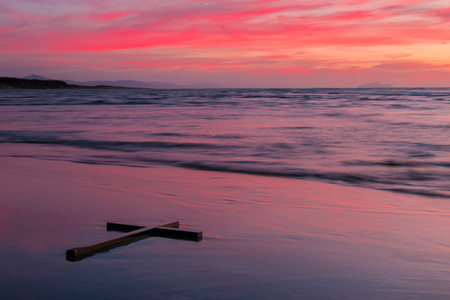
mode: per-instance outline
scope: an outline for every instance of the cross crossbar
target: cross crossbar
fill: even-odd
[[[66,259],[69,261],[78,261],[89,256],[138,241],[152,236],[195,241],[200,241],[202,238],[202,231],[198,232],[178,229],[179,227],[179,223],[178,221],[155,227],[147,227],[143,226],[113,223],[107,222],[107,231],[115,231],[128,232],[116,238],[91,245],[80,247],[70,249],[66,251]]]

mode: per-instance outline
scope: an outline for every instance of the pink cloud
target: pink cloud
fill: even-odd
[[[304,76],[311,75],[316,73],[318,72],[310,68],[302,66],[293,66],[291,67],[287,67],[281,68],[277,70],[277,73],[292,74],[290,75],[301,76],[301,77]]]
[[[407,72],[422,71],[441,70],[445,70],[450,71],[450,64],[441,65],[443,64],[435,65],[414,61],[403,61],[399,62],[388,62],[374,66],[373,69],[387,70],[391,72]]]
[[[355,10],[357,11],[353,11],[341,13],[335,13],[337,14],[331,16],[332,21],[358,21],[363,20],[374,19],[378,16],[375,12],[371,11],[367,11]]]
[[[109,12],[98,14],[93,14],[90,16],[93,22],[99,21],[102,22],[109,22],[116,21],[125,17],[130,16],[130,14],[126,12],[114,11],[113,12]]]
[[[33,35],[40,35],[41,43],[37,46],[51,51],[101,51],[161,46],[161,45],[215,48],[224,47],[264,47],[264,40],[277,41],[277,47],[290,46],[292,41],[305,46],[326,45],[366,45],[397,44],[445,38],[450,32],[445,28],[437,28],[412,20],[410,22],[394,23],[389,19],[396,16],[391,11],[345,10],[339,13],[331,12],[327,14],[323,11],[324,5],[320,3],[316,5],[276,5],[263,8],[253,6],[233,8],[226,6],[227,10],[223,10],[224,6],[173,8],[167,11],[161,9],[138,11],[110,11],[100,14],[59,16],[48,18],[34,14],[15,15],[22,24],[39,22],[37,29],[41,32],[31,31],[34,27],[23,26],[17,29],[15,42],[29,45],[28,40]],[[276,1],[264,1],[265,4],[276,4]],[[249,4],[258,4],[262,1],[256,1]],[[312,12],[316,14],[303,15]]]
[[[429,15],[435,17],[439,18],[442,22],[446,23],[450,21],[450,7],[445,8],[432,10],[429,13]]]
[[[396,0],[390,2],[370,0],[311,1],[277,0],[237,0],[208,2],[196,0],[175,0],[168,2],[152,0],[108,1],[88,0],[77,5],[69,1],[42,0],[31,2],[16,0],[0,2],[0,63],[11,57],[21,57],[30,61],[47,61],[52,55],[58,56],[72,68],[77,67],[69,61],[81,61],[78,66],[98,66],[104,69],[109,67],[164,70],[171,69],[185,69],[207,72],[254,72],[258,70],[266,74],[273,73],[294,76],[325,76],[326,72],[317,65],[341,65],[342,55],[334,56],[333,49],[354,53],[365,47],[375,50],[387,51],[385,46],[409,49],[416,44],[437,44],[447,40],[450,35],[448,24],[450,9],[437,0],[428,1]],[[417,70],[423,73],[435,67],[422,61],[404,62],[409,56],[407,52],[403,55],[397,51],[392,53],[385,52],[384,57],[397,58],[396,66],[381,61],[377,67],[365,69],[361,67],[364,72],[399,72],[403,70]],[[350,70],[348,64],[339,71],[355,77],[355,69]],[[150,57],[159,51],[167,51],[167,55]],[[346,59],[360,65],[357,59],[349,55]],[[308,60],[298,61],[299,54],[306,56]],[[118,52],[129,53],[120,55],[121,61],[117,62]],[[149,52],[148,56],[135,54]],[[325,55],[323,49],[331,49]],[[322,53],[314,57],[315,52]]]

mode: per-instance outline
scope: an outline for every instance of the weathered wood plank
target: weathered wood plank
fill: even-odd
[[[135,225],[123,224],[119,223],[107,222],[107,231],[129,232],[140,229],[145,228],[145,226]],[[160,226],[159,227],[179,228],[179,221],[175,222]]]
[[[151,234],[153,236],[164,237],[168,238],[189,240],[196,241],[200,241],[202,238],[202,232],[191,231],[178,229],[180,225],[169,224],[174,226],[170,226],[162,225],[164,226],[155,227]],[[107,230],[111,231],[130,232],[134,230],[138,230],[144,228],[144,226],[123,224],[117,223],[107,222]]]
[[[145,226],[134,225],[122,224],[117,223],[107,222],[107,231],[108,231],[128,232],[144,228]]]
[[[83,258],[94,254],[100,252],[108,250],[134,242],[145,238],[152,235],[152,231],[157,227],[145,227],[140,229],[132,231],[131,233],[122,235],[116,238],[91,245],[86,246],[82,247],[73,248],[66,251],[66,259],[70,261],[76,261]],[[158,227],[175,227],[179,226],[179,222],[177,221]]]
[[[152,231],[152,235],[155,236],[169,238],[175,239],[179,239],[195,241],[201,241],[202,239],[202,232],[183,230],[172,228],[157,227]]]

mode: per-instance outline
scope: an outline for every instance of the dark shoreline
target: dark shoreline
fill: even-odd
[[[0,77],[0,89],[127,89],[127,87],[122,87],[102,85],[92,86],[86,86],[67,84],[66,82],[58,80],[51,80],[29,79],[23,79],[11,77]]]

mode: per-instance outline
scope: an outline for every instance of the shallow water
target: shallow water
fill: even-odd
[[[157,90],[126,89],[122,90],[2,90],[0,96],[0,156],[21,156],[96,164],[112,164],[144,167],[159,164],[188,168],[223,171],[334,182],[429,196],[450,198],[450,155],[449,133],[450,125],[450,89],[255,89]]]

